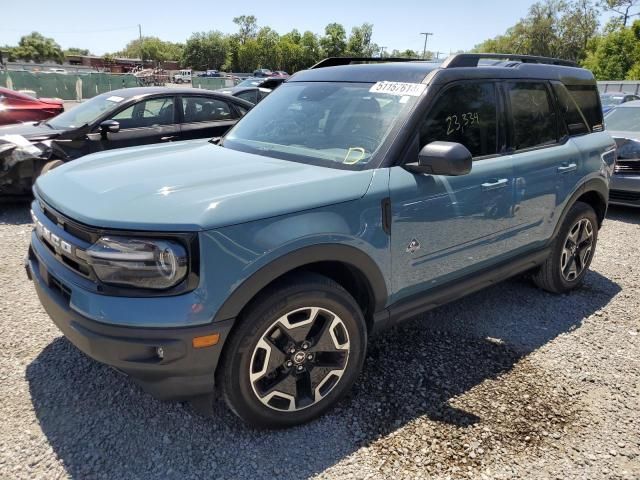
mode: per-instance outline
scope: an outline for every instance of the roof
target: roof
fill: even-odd
[[[161,94],[188,94],[211,95],[220,95],[220,92],[204,89],[198,89],[190,87],[178,88],[164,87],[150,86],[148,87],[136,87],[114,90],[107,92],[101,95],[116,95],[125,98],[130,98],[139,96]]]
[[[287,82],[318,81],[335,82],[374,83],[380,81],[387,81],[438,84],[463,79],[526,79],[559,80],[566,84],[593,84],[595,80],[592,73],[569,61],[541,57],[500,55],[496,54],[461,54],[452,56],[442,63],[423,61],[395,61],[388,63],[380,59],[375,59],[377,63],[365,63],[349,64],[347,59],[336,59],[344,62],[329,62],[327,67],[314,68],[296,73]]]

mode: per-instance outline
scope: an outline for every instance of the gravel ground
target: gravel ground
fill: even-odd
[[[200,417],[186,404],[161,403],[148,396],[126,378],[86,357],[65,340],[43,311],[21,265],[31,230],[27,207],[0,205],[0,242],[4,251],[0,276],[0,477],[15,479],[48,478],[292,478],[539,478],[640,479],[640,243],[640,211],[613,208],[601,233],[598,252],[583,289],[568,296],[555,296],[539,291],[524,279],[513,280],[470,296],[372,340],[364,372],[351,395],[330,413],[312,424],[285,431],[270,432],[249,430],[219,403],[212,419]]]

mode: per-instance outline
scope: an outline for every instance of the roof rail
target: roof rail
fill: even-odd
[[[311,67],[309,69],[314,69],[328,67],[364,63],[374,63],[397,62],[402,62],[415,61],[420,59],[405,58],[387,57],[382,58],[380,57],[330,57],[320,61]]]
[[[580,67],[577,63],[573,61],[547,57],[512,54],[476,53],[470,54],[466,53],[464,54],[457,54],[450,56],[442,63],[441,68],[477,67],[480,61],[484,59],[492,59],[508,61],[514,61],[524,63],[529,63],[576,67]]]

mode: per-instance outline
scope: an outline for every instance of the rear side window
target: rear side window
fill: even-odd
[[[600,104],[599,93],[595,85],[566,85],[567,88],[576,102],[578,106],[584,115],[587,121],[591,131],[602,131],[603,120],[602,109]]]
[[[434,141],[445,141],[461,143],[476,157],[497,154],[497,108],[495,86],[492,82],[475,82],[459,84],[447,89],[436,101],[420,128],[420,148]]]
[[[167,97],[165,98],[155,98],[141,101],[123,110],[111,118],[118,121],[121,129],[152,127],[162,125],[170,125],[175,123],[174,116],[174,97]]]
[[[563,117],[566,129],[565,133],[572,135],[578,135],[585,134],[590,132],[587,122],[571,95],[563,84],[558,82],[552,82],[552,87],[556,96],[561,116]]]
[[[205,97],[183,97],[182,101],[184,112],[184,123],[218,121],[233,119],[234,116],[228,103],[224,101],[213,98]]]
[[[512,132],[512,146],[518,150],[548,145],[556,143],[558,134],[556,112],[545,83],[531,82],[515,82],[507,85],[507,96],[510,104]]]

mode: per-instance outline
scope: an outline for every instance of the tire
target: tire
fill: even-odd
[[[304,273],[293,276],[266,289],[243,314],[227,342],[217,373],[217,383],[229,408],[248,424],[262,428],[283,428],[305,423],[321,415],[350,390],[364,363],[367,340],[366,324],[358,304],[346,290],[329,278],[311,273]]]
[[[40,175],[44,175],[54,169],[64,164],[65,163],[60,160],[51,160],[44,164],[44,165],[41,170]]]
[[[540,288],[553,293],[565,293],[580,287],[587,273],[595,252],[598,234],[598,220],[594,209],[588,204],[581,202],[576,202],[569,211],[553,243],[551,254],[533,275],[533,281]]]

